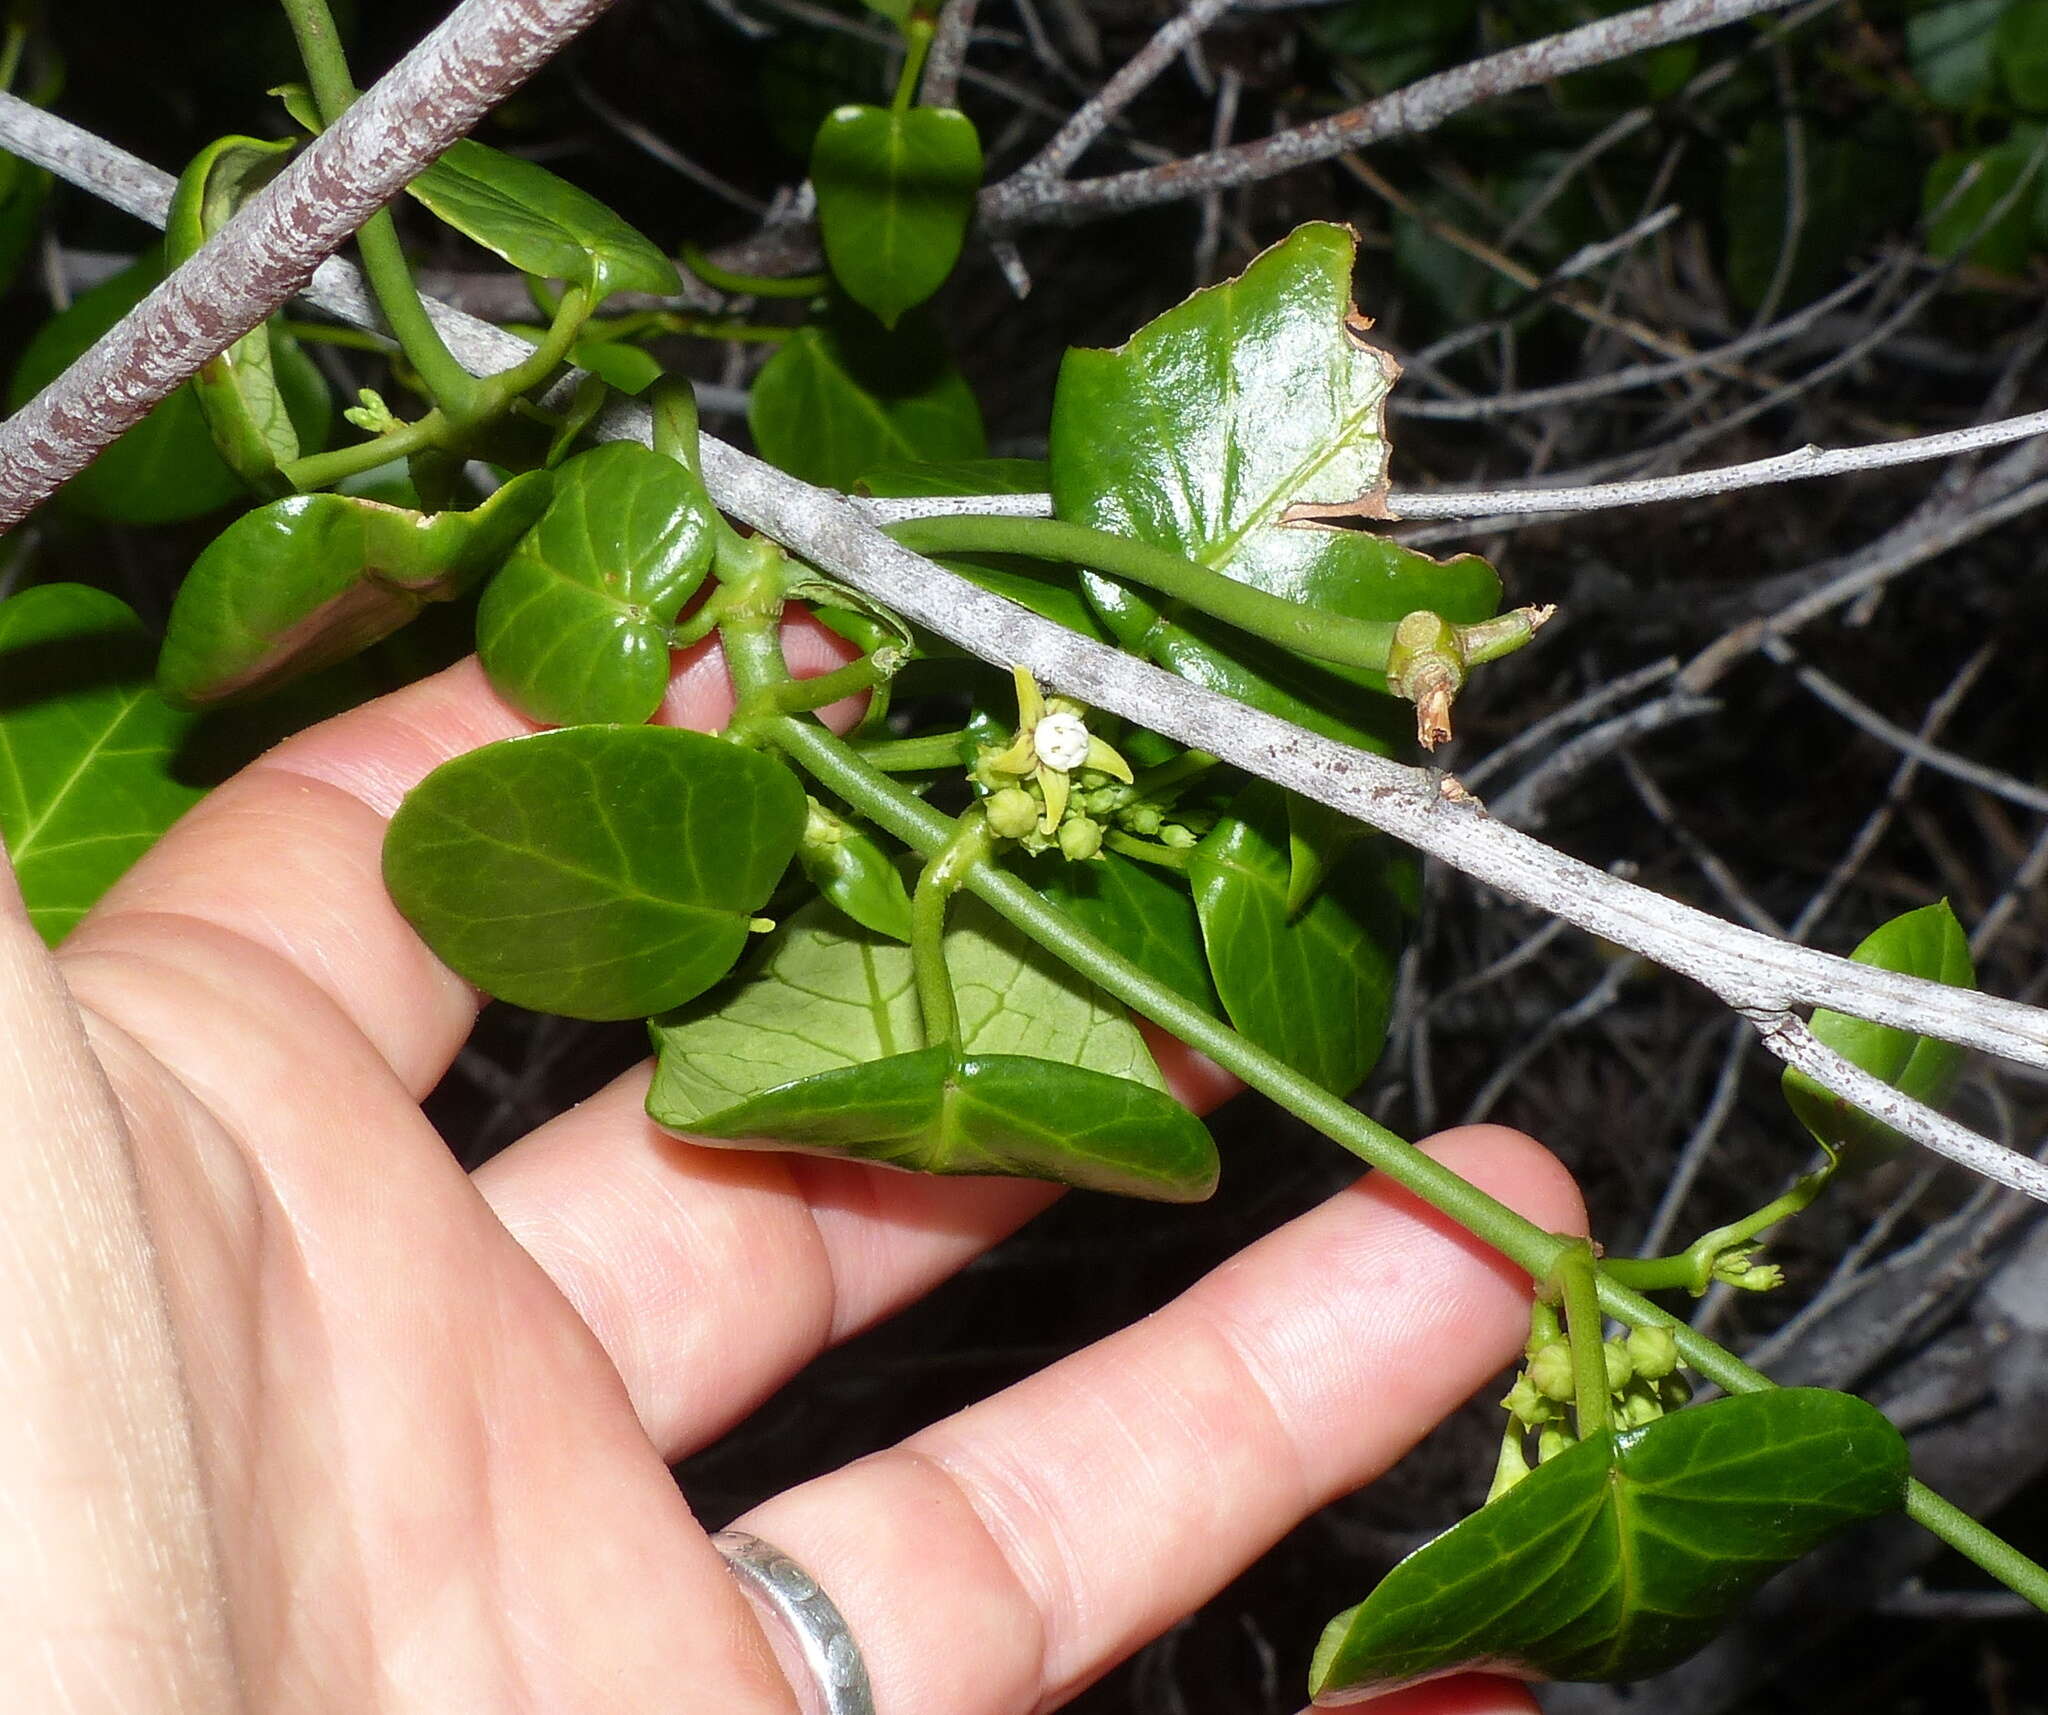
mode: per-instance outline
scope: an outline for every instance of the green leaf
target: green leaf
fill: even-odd
[[[477,651],[496,689],[531,718],[544,724],[643,723],[657,711],[670,677],[669,630],[682,606],[700,586],[710,564],[715,516],[700,481],[678,462],[643,446],[617,441],[577,455],[558,469],[550,505],[485,591],[477,619]]]
[[[1224,1014],[1211,979],[1196,907],[1187,887],[1153,867],[1107,851],[1097,859],[1075,864],[1055,859],[1036,861],[1027,873],[1034,886],[1079,925],[1182,998],[1220,1020]]]
[[[1365,839],[1329,870],[1315,899],[1297,916],[1290,916],[1290,828],[1285,792],[1267,783],[1253,783],[1195,849],[1189,873],[1215,987],[1235,1029],[1338,1096],[1350,1093],[1371,1069],[1385,1040],[1400,942],[1400,915],[1385,842]]]
[[[936,562],[981,587],[1009,599],[1048,619],[1098,641],[1109,641],[1109,634],[1080,590],[1078,569],[1018,555],[936,555]],[[1047,468],[1036,460],[962,459],[942,462],[883,464],[863,474],[857,487],[868,495],[892,498],[1043,492],[1047,484]]]
[[[52,180],[50,173],[0,151],[0,294],[10,288],[37,239],[43,209]]]
[[[1134,1195],[1184,1200],[1209,1194],[1217,1169],[1207,1131],[1168,1095],[1142,1038],[1123,1011],[970,898],[961,900],[945,949],[960,1012],[961,1048],[925,1047],[909,950],[873,934],[851,932],[822,900],[802,909],[778,933],[760,968],[736,985],[653,1025],[659,1059],[647,1109],[659,1123],[691,1136],[883,1161],[928,1172],[1021,1174]]]
[[[2001,11],[2007,10],[2007,0],[1957,0],[1910,16],[1905,25],[1908,60],[1915,77],[1933,103],[1955,110],[1968,110],[1986,100],[1992,94],[1994,51]]]
[[[821,239],[833,274],[845,291],[893,329],[903,312],[931,296],[951,273],[960,253],[983,176],[983,154],[974,125],[962,112],[948,108],[918,107],[902,111],[850,103],[831,112],[821,124],[810,154]]]
[[[110,522],[143,525],[167,523],[197,517],[245,497],[245,487],[219,455],[199,402],[190,385],[178,388],[59,492],[58,503],[68,510]],[[161,278],[161,260],[154,251],[77,299],[36,332],[16,369],[9,388],[9,409],[18,409],[66,369],[151,290]],[[331,419],[331,402],[322,375],[294,342],[280,342],[275,349],[277,380],[303,450],[314,451],[324,446]]]
[[[1923,208],[1930,219],[1926,243],[1930,253],[1943,259],[1960,258],[1994,272],[2011,275],[2023,272],[2033,245],[2032,195],[2019,187],[2034,152],[2028,144],[2015,140],[1987,149],[1944,152],[1928,169],[1922,195]],[[1993,219],[1992,212],[2003,202],[2004,210]]]
[[[1302,914],[1319,891],[1332,865],[1363,838],[1367,829],[1352,818],[1316,801],[1293,794],[1287,795],[1289,875],[1285,901],[1286,916],[1290,922]]]
[[[190,382],[223,460],[255,491],[274,493],[285,487],[277,475],[279,466],[300,456],[299,438],[278,385],[272,323],[266,321],[202,366]],[[168,213],[164,243],[167,267],[181,266],[230,220],[240,205],[269,181],[289,159],[293,145],[231,135],[217,140],[201,151],[181,176]]]
[[[443,221],[526,274],[583,285],[596,300],[618,291],[638,291],[666,297],[680,293],[682,283],[672,260],[604,204],[547,169],[464,138],[407,185],[410,193]]]
[[[1640,1679],[1680,1663],[1711,1639],[1722,1623],[1764,1580],[1850,1525],[1903,1506],[1908,1458],[1902,1437],[1880,1413],[1855,1397],[1814,1388],[1751,1393],[1682,1411],[1636,1430],[1598,1433],[1543,1464],[1501,1496],[1398,1564],[1365,1602],[1332,1620],[1313,1659],[1310,1691],[1319,1704],[1354,1701],[1468,1668],[1526,1678],[1610,1682]]]
[[[1164,547],[1276,596],[1365,620],[1391,620],[1426,607],[1462,624],[1490,616],[1499,602],[1499,582],[1485,562],[1466,554],[1440,564],[1388,540],[1331,524],[1333,518],[1383,515],[1389,449],[1383,426],[1384,402],[1398,369],[1386,354],[1363,343],[1349,293],[1355,238],[1348,228],[1311,223],[1263,254],[1238,279],[1196,293],[1112,351],[1072,349],[1060,369],[1050,436],[1052,491],[1058,516]],[[1330,735],[1387,749],[1387,710],[1359,690],[1385,692],[1382,675],[1295,661],[1280,651],[1248,644],[1221,626],[1171,616],[1142,593],[1091,573],[1083,585],[1121,644],[1194,681]]]
[[[662,1011],[698,995],[727,971],[747,943],[750,923],[794,855],[805,821],[805,793],[779,762],[706,735],[671,728],[583,726],[512,739],[468,753],[437,768],[406,798],[386,834],[383,872],[393,899],[438,956],[465,979],[514,1004],[585,1019],[624,1019]]]
[[[31,588],[0,603],[0,823],[33,924],[48,944],[54,944],[203,791],[175,776],[172,765],[191,732],[192,718],[170,710],[150,683],[152,646],[135,614],[116,597],[81,584],[52,584]]]
[[[1819,1041],[1913,1099],[1938,1106],[1951,1090],[1962,1062],[1962,1050],[1951,1043],[1822,1008],[1814,1011],[1810,1027]],[[1855,962],[1969,989],[1976,988],[1976,979],[1966,934],[1945,900],[1895,917],[1872,933],[1850,955]],[[1793,1068],[1786,1067],[1781,1086],[1790,1108],[1821,1144],[1853,1167],[1868,1166],[1897,1154],[1908,1140]]]
[[[1994,52],[2006,86],[2017,106],[2034,113],[2048,112],[2048,7],[2021,1],[2007,6],[1997,28]]]
[[[810,822],[797,855],[806,875],[823,896],[857,926],[907,945],[911,934],[911,902],[897,863],[867,832],[813,802],[810,808]]]
[[[253,510],[229,525],[197,558],[175,598],[157,674],[158,689],[175,705],[197,708],[259,697],[360,653],[408,624],[427,603],[457,599],[501,561],[546,503],[550,478],[531,472],[506,483],[473,511],[431,515],[357,496],[329,493],[294,496]]]
[[[891,334],[860,329],[846,316],[798,330],[765,365],[750,391],[748,422],[759,456],[807,482],[847,490],[875,466],[890,462],[981,458],[987,446],[980,411],[972,393],[929,329],[919,323],[904,323]]]

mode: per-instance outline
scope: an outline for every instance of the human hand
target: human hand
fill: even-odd
[[[5,1658],[43,1676],[24,1707],[337,1712],[663,1710],[786,1715],[795,1705],[750,1610],[666,1468],[725,1432],[818,1352],[922,1294],[1056,1195],[1035,1182],[927,1179],[840,1161],[690,1147],[644,1119],[644,1068],[534,1132],[472,1176],[463,1174],[418,1108],[469,1033],[478,996],[436,962],[387,901],[378,870],[383,823],[410,785],[446,757],[524,729],[469,663],[300,735],[211,796],[123,881],[49,964],[11,898],[0,931],[8,1201],[0,1206],[0,1379],[13,1421],[0,1431],[0,1609],[19,1632]],[[1390,1184],[1369,1179],[1252,1246],[1157,1315],[876,1456],[775,1498],[738,1523],[793,1555],[831,1594],[862,1645],[881,1715],[1013,1715],[1056,1706],[1221,1586],[1310,1511],[1374,1476],[1517,1351],[1526,1327],[1527,1278]],[[1472,1127],[1435,1140],[1433,1153],[1549,1229],[1579,1228],[1577,1196],[1555,1161],[1518,1133]],[[1407,1693],[1406,1711],[1527,1710],[1521,1689],[1469,1677]],[[715,724],[728,705],[716,656],[698,651],[663,717]],[[1201,1106],[1225,1093],[1212,1068],[1166,1054],[1177,1092]],[[793,662],[816,669],[827,644],[795,632]]]

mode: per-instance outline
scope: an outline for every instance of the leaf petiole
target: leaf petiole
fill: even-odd
[[[975,807],[958,819],[951,839],[930,858],[919,877],[911,898],[911,949],[915,983],[924,1023],[926,1047],[955,1044],[959,1038],[958,1013],[943,948],[946,913],[953,897],[972,872],[988,858],[993,843],[982,813]]]

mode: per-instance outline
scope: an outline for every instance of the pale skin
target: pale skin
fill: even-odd
[[[747,1606],[667,1469],[725,1433],[813,1356],[927,1291],[1046,1205],[1053,1191],[1029,1182],[925,1179],[839,1162],[701,1148],[664,1137],[642,1116],[643,1068],[465,1176],[418,1109],[469,1033],[479,997],[436,962],[386,900],[377,872],[383,822],[412,783],[446,757],[525,729],[468,663],[294,739],[208,799],[122,883],[52,960],[35,940],[7,878],[0,948],[0,1644],[17,1710],[445,1715],[449,1711],[792,1713],[796,1705]],[[882,1715],[1020,1715],[1054,1708],[1219,1588],[1310,1511],[1373,1478],[1513,1356],[1527,1327],[1527,1277],[1377,1177],[1257,1242],[1157,1314],[889,1450],[774,1498],[739,1523],[796,1556],[834,1596],[863,1645]],[[1522,1135],[1484,1126],[1440,1135],[1431,1151],[1550,1230],[1583,1230],[1577,1193],[1554,1159]],[[1495,1715],[1534,1707],[1519,1685],[1464,1677],[1383,1703],[1405,1715]],[[695,652],[663,717],[715,725],[730,699],[716,654]],[[1178,1093],[1201,1108],[1228,1093],[1214,1069],[1164,1045]],[[792,630],[798,670],[828,665],[828,644]],[[1292,1641],[1302,1669],[1323,1610]]]

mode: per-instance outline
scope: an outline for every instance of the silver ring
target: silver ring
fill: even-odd
[[[842,1615],[814,1579],[786,1553],[761,1539],[741,1531],[725,1530],[710,1537],[759,1614],[766,1620],[771,1644],[807,1715],[874,1715],[875,1706],[863,1658]]]

